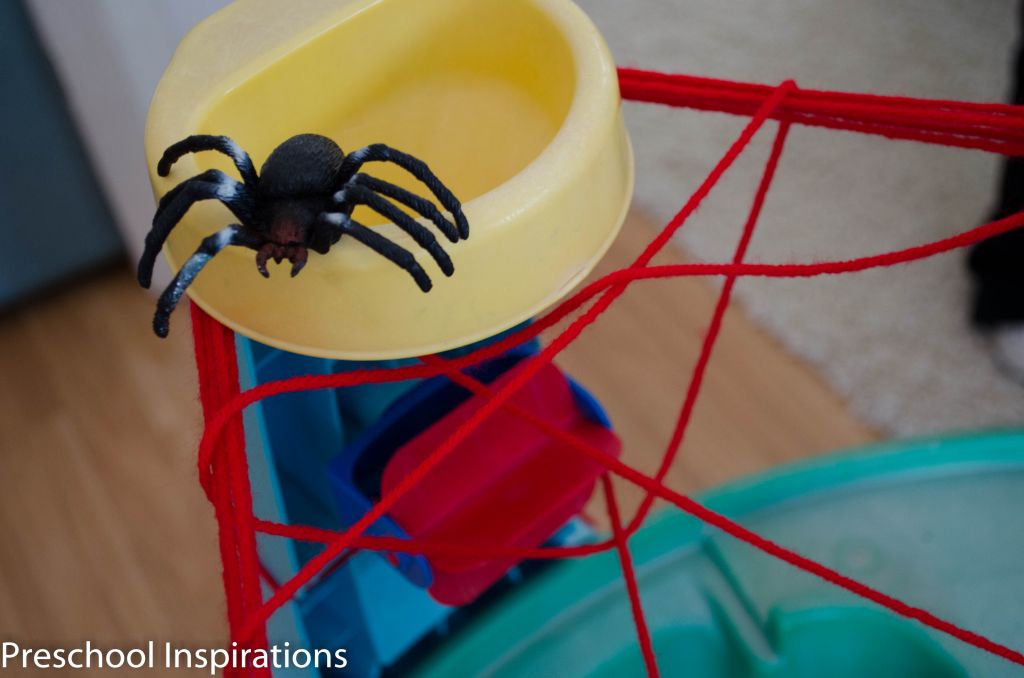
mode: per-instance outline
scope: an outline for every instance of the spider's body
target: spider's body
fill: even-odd
[[[431,290],[431,280],[410,252],[350,218],[356,205],[365,205],[396,224],[429,252],[445,275],[453,274],[453,264],[431,231],[393,204],[395,200],[431,220],[452,243],[468,237],[469,228],[459,202],[422,161],[378,143],[347,155],[329,138],[306,133],[286,140],[269,155],[258,176],[247,153],[225,136],[194,135],[169,147],[158,164],[158,174],[167,177],[174,162],[186,153],[215,149],[231,157],[243,180],[239,182],[219,170],[209,170],[179,184],[161,198],[138,269],[139,284],[149,287],[157,254],[178,221],[196,201],[215,198],[227,206],[240,221],[206,238],[179,271],[159,300],[153,326],[159,336],[167,335],[169,317],[187,287],[210,259],[230,244],[256,249],[256,267],[262,275],[269,278],[268,260],[291,262],[291,276],[297,275],[307,262],[309,249],[324,255],[344,235],[350,235],[408,272],[424,292]],[[426,184],[455,221],[449,221],[432,202],[399,187],[359,172],[364,163],[385,160],[398,164]]]

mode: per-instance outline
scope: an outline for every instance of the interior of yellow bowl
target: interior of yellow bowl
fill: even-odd
[[[407,2],[381,2],[371,5],[281,57],[213,103],[197,123],[199,133],[224,134],[226,129],[252,156],[258,167],[280,141],[299,133],[320,133],[337,141],[346,152],[380,141],[424,159],[465,203],[503,184],[536,159],[562,126],[575,92],[575,65],[569,44],[549,18],[530,3],[501,1],[418,0],[415,6]],[[423,194],[424,187],[394,165],[381,164],[367,169],[375,175]],[[202,158],[199,166],[231,170],[228,161],[211,154]],[[363,207],[356,217],[369,225],[383,220]]]
[[[237,175],[228,158],[212,153],[184,156],[164,178],[153,171],[165,147],[192,133],[227,134],[249,152],[258,167],[278,144],[299,133],[318,133],[332,138],[348,153],[371,143],[384,143],[423,159],[463,203],[471,228],[470,239],[454,244],[440,239],[454,261],[455,275],[447,278],[403,230],[361,207],[354,217],[413,253],[430,275],[434,288],[423,295],[406,273],[361,244],[344,238],[325,255],[313,255],[300,275],[290,278],[285,266],[271,266],[269,281],[258,275],[252,250],[228,247],[209,263],[187,291],[194,301],[234,330],[275,347],[321,357],[372,359],[421,355],[472,343],[518,324],[558,300],[583,278],[609,246],[623,220],[632,191],[632,157],[621,114],[614,63],[595,27],[570,0],[238,0],[200,25],[182,42],[154,97],[147,126],[146,146],[155,192],[161,196],[178,183],[212,166]],[[181,265],[203,238],[234,220],[226,208],[211,201],[193,206],[164,247],[173,269]],[[425,187],[393,164],[367,164],[362,170],[432,199]]]

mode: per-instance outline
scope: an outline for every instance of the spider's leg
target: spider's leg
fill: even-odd
[[[462,210],[461,203],[431,170],[426,163],[413,156],[383,144],[372,144],[350,154],[346,157],[339,171],[339,177],[345,182],[355,175],[366,162],[381,161],[391,162],[403,168],[427,186],[437,198],[443,207],[454,215],[459,234],[464,239],[469,238],[469,224]]]
[[[172,230],[192,205],[196,202],[209,199],[217,199],[224,203],[244,224],[251,218],[252,204],[251,194],[245,186],[218,170],[211,170],[185,181],[169,191],[160,201],[153,220],[152,228],[146,236],[144,250],[138,265],[138,282],[147,289],[151,283],[153,268],[158,254]]]
[[[158,163],[157,170],[160,176],[168,176],[172,165],[185,154],[212,150],[220,152],[232,158],[245,184],[251,187],[255,187],[258,180],[257,174],[250,156],[235,142],[227,136],[205,135],[192,135],[168,147]]]
[[[432,283],[429,277],[414,257],[411,252],[394,243],[373,230],[353,221],[349,215],[339,212],[322,214],[320,218],[324,221],[333,225],[344,235],[350,235],[371,249],[385,257],[410,274],[423,292],[428,292],[432,287]]]
[[[245,189],[238,182],[219,170],[210,169],[180,183],[168,191],[159,199],[157,209],[154,215],[154,222],[178,196],[192,184],[197,183],[208,183],[223,184],[225,197],[230,193],[229,186],[237,188],[238,197],[245,196]],[[240,201],[235,200],[236,204],[240,206]]]
[[[398,186],[366,174],[356,174],[350,181],[350,185],[362,186],[388,197],[414,210],[426,218],[430,219],[447,238],[451,242],[456,243],[461,236],[456,228],[431,201]],[[344,192],[344,188],[335,195],[336,201],[340,202],[339,197]]]
[[[434,235],[425,227],[389,201],[366,188],[356,185],[351,185],[343,191],[345,195],[340,202],[345,202],[351,205],[362,204],[367,206],[382,216],[391,221],[408,234],[422,247],[429,252],[446,276],[453,275],[454,267],[449,256],[443,249]]]
[[[182,266],[159,298],[153,321],[153,327],[156,334],[161,337],[166,337],[169,330],[169,318],[185,291],[208,262],[217,254],[229,245],[257,246],[255,239],[244,231],[238,224],[227,227],[205,238],[194,253]]]

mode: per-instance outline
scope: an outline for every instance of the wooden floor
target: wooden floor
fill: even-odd
[[[151,298],[137,288],[127,267],[103,274],[0,318],[0,639],[56,646],[89,640],[119,646],[154,639],[209,645],[225,638],[213,515],[197,486],[194,459],[200,424],[187,318],[178,315],[169,340],[158,341],[150,332]],[[854,419],[816,376],[755,327],[738,308],[730,311],[681,457],[668,478],[672,487],[689,492],[793,459],[871,440],[873,432]],[[706,280],[638,282],[559,362],[602,399],[625,441],[625,460],[649,472],[657,468],[718,290]],[[634,214],[600,271],[627,264],[653,235],[653,226]],[[623,488],[623,504],[634,507],[639,495]]]

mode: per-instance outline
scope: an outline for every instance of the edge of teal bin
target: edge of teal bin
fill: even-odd
[[[696,496],[707,507],[733,518],[790,500],[882,479],[905,482],[917,476],[931,478],[990,470],[997,466],[1019,467],[1024,465],[1024,428],[962,433],[949,436],[890,441],[849,449],[785,465],[729,483]],[[535,626],[539,608],[550,611],[551,616],[563,613],[587,596],[622,581],[617,555],[611,551],[584,558],[567,560],[524,587],[516,596],[501,602],[424,661],[412,674],[418,678],[443,678],[456,675],[480,675],[479,670],[493,668],[493,661],[517,643],[516,630],[530,630]],[[667,554],[700,548],[703,538],[718,531],[677,509],[657,511],[629,543],[637,567]]]

